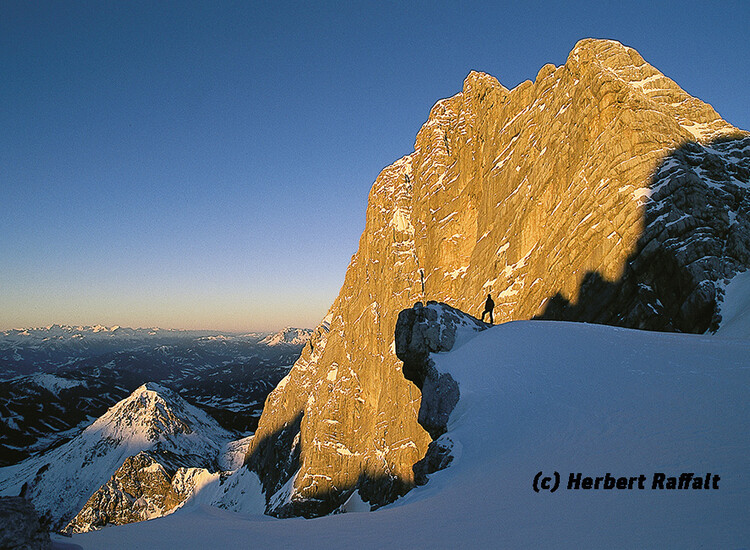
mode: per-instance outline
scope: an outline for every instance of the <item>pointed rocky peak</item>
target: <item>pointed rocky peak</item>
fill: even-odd
[[[745,134],[722,119],[711,105],[691,96],[673,81],[643,59],[637,51],[614,40],[595,39],[590,38],[579,41],[571,52],[565,65],[576,77],[576,81],[590,87],[595,82],[595,87],[606,93],[619,93],[618,100],[625,101],[635,108],[639,107],[663,112],[680,125],[685,140],[706,143],[725,137],[740,137]],[[618,88],[618,84],[627,86],[627,91]]]
[[[659,89],[666,89],[676,93],[680,92],[687,96],[677,85],[648,63],[643,58],[637,51],[614,40],[588,38],[578,42],[570,53],[564,66],[576,76],[576,80],[580,79],[584,80],[584,84],[590,84],[587,79],[596,78],[613,78],[642,90]]]
[[[575,45],[568,57],[568,61],[574,60],[580,63],[590,62],[595,60],[603,65],[613,69],[622,66],[643,66],[646,62],[637,51],[615,40],[609,39],[587,38],[578,41]]]
[[[97,432],[119,441],[130,440],[154,441],[165,435],[191,434],[197,425],[201,426],[214,423],[204,412],[189,404],[180,396],[165,386],[150,382],[139,387],[128,397],[115,405],[84,431],[90,433]]]
[[[159,384],[147,383],[138,388],[129,396],[115,405],[80,434],[68,442],[44,454],[30,458],[16,466],[6,478],[0,477],[0,494],[17,494],[22,486],[26,486],[27,495],[49,520],[54,529],[61,528],[79,512],[89,497],[117,471],[129,457],[141,454],[139,460],[144,459],[143,450],[164,469],[173,470],[179,466],[218,468],[220,454],[232,436],[204,412],[191,405],[174,392]],[[150,462],[141,467],[153,466]]]

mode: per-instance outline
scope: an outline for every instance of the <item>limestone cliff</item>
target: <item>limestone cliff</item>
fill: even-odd
[[[535,79],[508,90],[491,76],[471,71],[461,92],[436,104],[417,136],[414,152],[381,171],[369,194],[365,228],[339,295],[287,378],[270,394],[246,461],[263,481],[269,512],[278,515],[313,515],[330,512],[357,489],[361,497],[375,506],[391,500],[414,485],[413,465],[424,456],[431,438],[417,422],[421,391],[405,378],[393,342],[398,313],[418,301],[437,300],[478,316],[488,292],[496,299],[495,322],[538,317],[584,320],[644,328],[701,332],[714,326],[722,281],[750,263],[748,180],[750,165],[750,137],[723,121],[713,108],[690,95],[643,60],[636,51],[611,40],[583,40],[576,45],[563,66],[544,65]]]

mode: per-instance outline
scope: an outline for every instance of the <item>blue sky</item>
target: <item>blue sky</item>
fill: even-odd
[[[750,2],[567,2],[563,3],[437,2],[19,2],[4,0],[0,12],[0,329],[61,323],[245,330],[275,329],[285,325],[315,326],[335,298],[364,225],[367,192],[381,168],[413,150],[414,138],[436,100],[457,93],[470,69],[488,72],[509,88],[534,77],[544,63],[562,64],[577,40],[586,37],[614,38],[634,48],[688,92],[712,104],[727,121],[750,130]]]

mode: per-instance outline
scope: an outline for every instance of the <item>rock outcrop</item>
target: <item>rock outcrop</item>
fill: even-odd
[[[148,452],[142,452],[126,459],[122,466],[113,474],[112,478],[95,492],[88,500],[82,509],[66,527],[67,531],[75,533],[91,531],[109,525],[121,525],[159,517],[179,503],[170,499],[171,477],[162,464],[156,460]]]
[[[383,170],[370,191],[365,228],[340,293],[290,373],[269,396],[246,462],[263,481],[270,514],[282,515],[330,513],[357,489],[361,498],[375,506],[392,500],[415,484],[413,465],[424,457],[432,437],[418,422],[422,392],[403,375],[393,338],[399,313],[419,301],[436,300],[467,312],[479,313],[488,292],[496,299],[495,320],[503,321],[536,317],[581,320],[660,330],[702,332],[715,326],[722,281],[748,265],[750,138],[720,118],[711,106],[691,96],[640,57],[639,53],[612,40],[579,41],[563,66],[545,65],[535,79],[509,90],[489,75],[471,71],[461,92],[436,104],[417,136],[414,151]]]
[[[403,375],[414,383],[423,392],[417,421],[434,439],[428,446],[425,456],[413,465],[414,480],[417,485],[427,484],[429,474],[448,467],[452,460],[453,441],[445,434],[450,416],[460,398],[460,387],[450,374],[438,371],[429,354],[451,351],[462,343],[490,326],[444,303],[428,302],[426,307],[418,301],[413,308],[402,310],[399,314],[395,331],[395,347],[398,358],[403,361]]]
[[[8,550],[47,550],[52,548],[49,533],[42,525],[39,517],[33,505],[23,497],[0,497],[0,548]]]
[[[449,417],[459,400],[460,392],[458,385],[449,374],[438,372],[429,356],[433,353],[447,352],[453,349],[464,333],[476,333],[490,326],[446,304],[428,301],[426,308],[420,301],[413,308],[404,310],[399,313],[395,331],[395,349],[397,357],[403,362],[403,375],[421,390],[422,397],[418,415],[418,423],[435,439],[445,432]]]

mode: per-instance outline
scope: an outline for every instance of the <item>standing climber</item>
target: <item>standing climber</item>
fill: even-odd
[[[494,325],[493,318],[493,311],[495,304],[491,297],[491,294],[488,294],[487,299],[485,303],[484,310],[482,314],[482,321],[484,322],[485,315],[489,313],[489,323]]]

